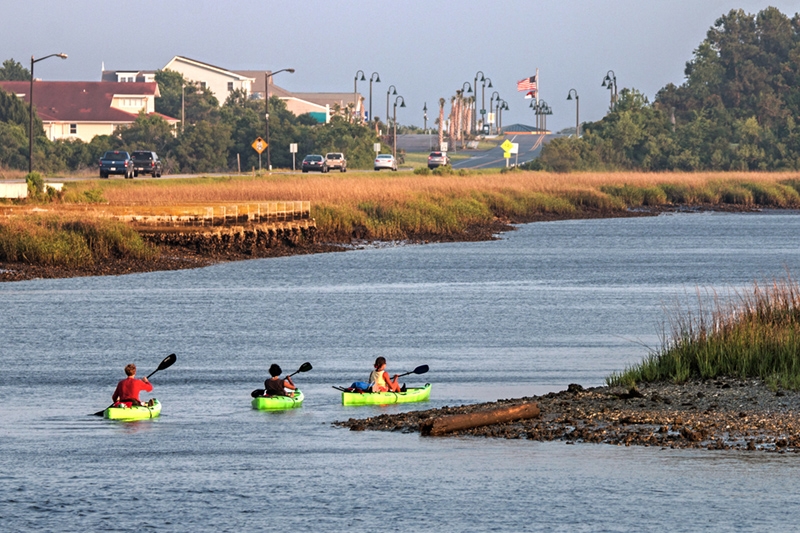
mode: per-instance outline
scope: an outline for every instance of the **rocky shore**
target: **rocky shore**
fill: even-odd
[[[497,424],[456,432],[450,435],[546,441],[562,441],[568,444],[591,443],[719,450],[728,449],[785,453],[800,453],[800,393],[791,391],[772,391],[762,381],[719,378],[714,380],[692,381],[682,384],[665,383],[643,384],[633,389],[601,387],[584,389],[581,385],[571,385],[564,391],[538,396],[479,404],[434,409],[335,422],[337,426],[347,427],[354,431],[370,430],[418,432],[422,423],[434,417],[475,412],[492,408],[535,402],[541,411],[541,417],[511,423]]]

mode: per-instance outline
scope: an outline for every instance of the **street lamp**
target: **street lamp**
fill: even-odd
[[[425,101],[423,109],[424,129],[425,133],[429,138],[429,151],[431,148],[431,139],[427,129],[427,118],[428,120],[427,111],[427,104]]]
[[[492,83],[490,78],[485,77],[482,81],[482,90],[481,113],[481,127],[485,124],[486,117],[485,116],[486,112],[485,107],[485,89],[487,86],[487,80],[489,89],[493,88]]]
[[[34,65],[35,63],[51,57],[59,57],[62,59],[67,59],[67,54],[62,53],[52,54],[36,59],[31,55],[31,61],[30,76],[31,74],[29,97],[29,173],[32,173],[33,153],[32,154],[33,147],[33,104],[34,70]]]
[[[493,91],[492,95],[490,97],[490,111],[494,111],[494,107],[493,103],[496,97],[499,101],[499,95],[498,91]],[[492,125],[490,120],[489,124],[490,128],[490,135],[491,133],[491,127]],[[496,115],[495,117],[495,123],[496,121]]]
[[[569,90],[567,100],[572,100],[572,96],[574,92],[574,97],[576,104],[576,137],[580,137],[579,118],[579,97],[577,92],[574,88]]]
[[[390,95],[397,95],[396,88],[394,85],[390,85],[387,91],[386,104],[386,117],[387,127],[389,124],[389,101]],[[388,131],[387,134],[388,136]]]
[[[601,86],[609,88],[610,94],[610,101],[611,99],[610,109],[614,110],[617,99],[617,82],[615,74],[613,70],[609,70],[604,78]]]
[[[478,71],[475,76],[473,86],[475,89],[475,95],[474,110],[472,120],[470,127],[473,133],[473,134],[477,133],[477,82],[480,81],[485,83],[485,76],[482,71]]]
[[[397,103],[399,99],[401,102],[400,107],[406,107],[404,102],[404,98],[398,95],[395,100],[393,106],[393,129],[394,127],[393,136],[393,157],[396,162],[396,137],[397,133],[396,132],[397,128],[396,125],[396,110],[398,105]]]
[[[380,83],[379,73],[373,72],[369,80],[370,84],[369,95],[369,121],[373,121],[372,106],[372,87],[373,81]]]
[[[295,69],[291,68],[287,68],[272,72],[265,72],[265,112],[266,132],[267,164],[268,171],[272,170],[271,162],[270,139],[269,116],[269,82],[271,77],[278,73],[285,72],[294,73]]]
[[[498,117],[498,130],[499,132],[502,127],[502,110],[509,110],[508,103],[504,100],[502,100],[502,104],[498,103],[499,108]]]
[[[365,75],[362,70],[358,70],[354,78],[354,115],[357,114],[358,103],[357,100],[357,82],[360,81],[366,81]],[[360,72],[361,76],[360,80],[359,80],[358,76]]]
[[[538,113],[540,116],[541,129],[545,132],[547,131],[546,121],[548,115],[553,115],[552,110],[548,104],[544,100],[540,100],[538,104]]]

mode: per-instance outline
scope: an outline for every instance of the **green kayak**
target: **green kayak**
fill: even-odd
[[[286,410],[301,407],[304,399],[304,394],[298,389],[293,392],[295,393],[293,397],[283,396],[269,396],[267,397],[261,396],[253,398],[251,404],[254,410]]]
[[[152,405],[145,404],[140,406],[134,406],[129,408],[125,407],[108,407],[103,413],[104,418],[114,420],[130,421],[148,419],[154,418],[159,416],[162,408],[161,404],[157,399],[153,398]]]
[[[400,403],[406,403],[426,401],[430,398],[431,385],[428,383],[424,387],[418,388],[409,388],[404,392],[381,392],[373,393],[367,392],[363,393],[351,392],[342,392],[342,405],[382,405]]]

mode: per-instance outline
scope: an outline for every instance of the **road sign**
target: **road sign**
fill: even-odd
[[[511,143],[512,146],[510,150],[507,151],[511,154],[518,154],[519,152],[519,143]]]
[[[509,151],[505,151],[504,154],[504,158],[509,159],[511,158],[511,152]]]
[[[258,137],[251,145],[255,151],[260,154],[267,148],[268,144],[262,138]]]
[[[377,153],[379,153],[381,150],[381,144],[379,143],[374,143],[373,150]]]
[[[290,153],[297,153],[298,149],[298,147],[297,143],[290,143]]]
[[[500,146],[505,152],[510,153],[510,152],[514,145],[514,143],[511,143],[507,138]]]
[[[448,143],[447,141],[443,141],[441,144],[440,148],[442,152],[447,152],[448,150]]]

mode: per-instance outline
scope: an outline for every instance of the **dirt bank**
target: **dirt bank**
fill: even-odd
[[[468,413],[506,405],[536,402],[541,410],[540,418],[456,432],[453,436],[487,437],[541,441],[562,441],[568,444],[591,443],[687,448],[754,450],[778,452],[800,452],[800,393],[784,391],[772,392],[762,381],[721,378],[716,380],[694,381],[679,385],[670,383],[644,384],[635,389],[601,387],[585,389],[579,385],[570,385],[568,390],[545,395],[480,404],[450,407],[336,422],[334,424],[355,430],[371,430],[417,432],[421,422],[444,415]]]

